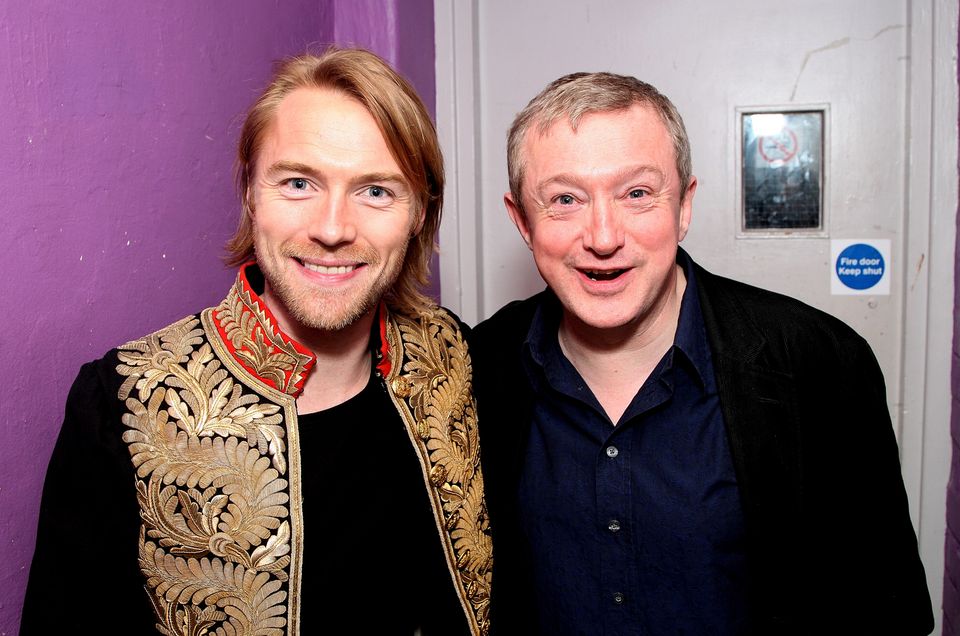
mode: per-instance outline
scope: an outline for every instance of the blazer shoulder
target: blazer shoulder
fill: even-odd
[[[817,355],[825,350],[837,352],[870,350],[866,340],[840,319],[793,297],[713,274],[697,266],[697,279],[704,318],[709,333],[715,334],[721,342],[737,342],[760,334],[772,345],[780,345],[795,355],[806,351],[812,355]]]
[[[197,331],[197,333],[202,332],[201,319],[201,314],[212,308],[208,308],[200,312],[188,315],[153,332],[120,345],[117,349],[121,350],[135,348],[142,345],[137,344],[155,339],[158,341],[164,341],[168,339],[187,332]]]
[[[479,343],[492,344],[499,342],[517,340],[521,341],[525,338],[536,311],[543,301],[549,297],[550,292],[546,290],[523,300],[518,300],[510,302],[501,308],[490,317],[482,321],[473,329],[475,341]]]
[[[438,305],[433,310],[433,314],[434,320],[438,320],[454,324],[464,337],[469,336],[472,330],[470,326],[465,323],[455,312],[446,307]]]

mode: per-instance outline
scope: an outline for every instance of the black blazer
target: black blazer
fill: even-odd
[[[885,634],[909,636],[927,634],[933,629],[932,610],[901,478],[898,450],[887,407],[882,373],[867,343],[840,320],[793,299],[711,274],[695,265],[700,299],[746,523],[752,628],[754,634]],[[531,390],[519,357],[535,309],[549,290],[527,300],[511,303],[474,329],[471,342],[486,489],[494,542],[494,571],[491,621],[494,635],[536,633],[529,555],[517,513],[517,491],[532,408]]]

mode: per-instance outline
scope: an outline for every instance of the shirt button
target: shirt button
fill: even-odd
[[[608,529],[612,532],[618,532],[621,528],[621,523],[615,519],[610,521],[608,525]]]
[[[611,445],[606,448],[606,453],[608,457],[613,458],[617,457],[618,453],[619,453],[618,449],[614,446]]]
[[[624,601],[624,596],[621,592],[617,592],[613,594],[613,601],[618,605],[622,604]]]

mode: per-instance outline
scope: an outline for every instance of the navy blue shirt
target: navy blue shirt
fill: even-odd
[[[747,632],[744,522],[691,262],[681,250],[677,259],[687,277],[674,345],[667,352],[614,426],[582,377],[561,352],[557,335],[562,309],[555,299],[538,307],[525,342],[523,360],[534,391],[534,414],[520,487],[521,522],[532,548],[540,628],[542,634],[654,634],[727,635]]]

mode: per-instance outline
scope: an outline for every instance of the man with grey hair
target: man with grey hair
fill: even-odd
[[[490,621],[497,633],[586,634],[927,634],[933,628],[932,611],[908,510],[881,372],[867,343],[839,320],[790,298],[709,274],[678,247],[689,227],[696,185],[684,123],[673,104],[653,87],[634,78],[606,73],[575,73],[553,82],[516,117],[509,136],[509,212],[549,289],[525,301],[511,303],[475,329],[472,345],[488,502],[496,556]]]

